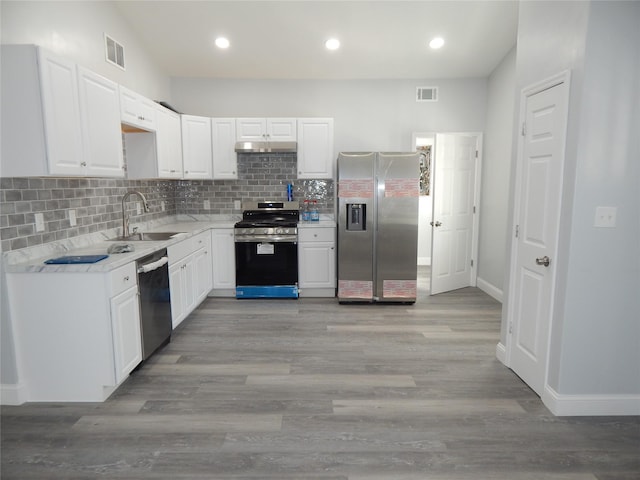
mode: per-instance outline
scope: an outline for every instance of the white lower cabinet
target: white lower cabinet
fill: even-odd
[[[20,355],[19,374],[26,390],[26,402],[103,402],[139,363],[142,353],[135,262],[109,272],[11,273],[6,276],[17,351]]]
[[[307,228],[301,227],[298,232],[298,239],[299,293],[301,297],[334,297],[336,285],[336,260],[335,239],[336,231],[335,227],[311,227]]]
[[[233,228],[214,228],[212,231],[212,247],[213,254],[212,258],[213,268],[213,287],[212,296],[225,297],[235,297],[235,253],[234,232]]]
[[[111,299],[111,320],[113,337],[116,382],[119,383],[126,378],[131,371],[142,361],[142,351],[140,318],[138,288],[133,287]]]
[[[169,267],[169,277],[171,301],[172,321],[173,328],[177,327],[199,304],[208,294],[212,287],[211,244],[211,231],[206,231],[177,244],[172,245],[168,247]]]

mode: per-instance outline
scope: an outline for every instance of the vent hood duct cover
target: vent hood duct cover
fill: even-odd
[[[235,143],[235,151],[239,153],[293,153],[297,152],[297,142],[293,142],[275,141],[271,142],[261,141],[243,141]]]

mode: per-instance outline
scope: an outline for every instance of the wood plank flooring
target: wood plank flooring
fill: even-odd
[[[429,298],[426,270],[421,269],[419,298],[415,305],[339,305],[334,299],[262,300],[208,299],[175,332],[171,343],[130,376],[108,401],[101,404],[33,404],[2,408],[1,479],[36,479],[351,480],[447,480],[472,479],[523,480],[637,480],[640,476],[640,421],[639,417],[559,418],[550,414],[531,390],[494,358],[500,323],[500,304],[473,287]]]

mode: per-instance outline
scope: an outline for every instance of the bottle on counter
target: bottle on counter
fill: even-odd
[[[319,216],[318,205],[317,200],[313,200],[310,207],[310,220],[313,222],[318,222],[319,220]]]
[[[302,210],[301,214],[303,222],[307,222],[311,220],[310,215],[310,208],[309,200],[305,199],[303,203]]]

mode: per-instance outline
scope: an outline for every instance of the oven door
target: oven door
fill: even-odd
[[[298,259],[297,242],[291,241],[279,242],[257,241],[235,241],[236,277],[236,298],[298,298]]]

